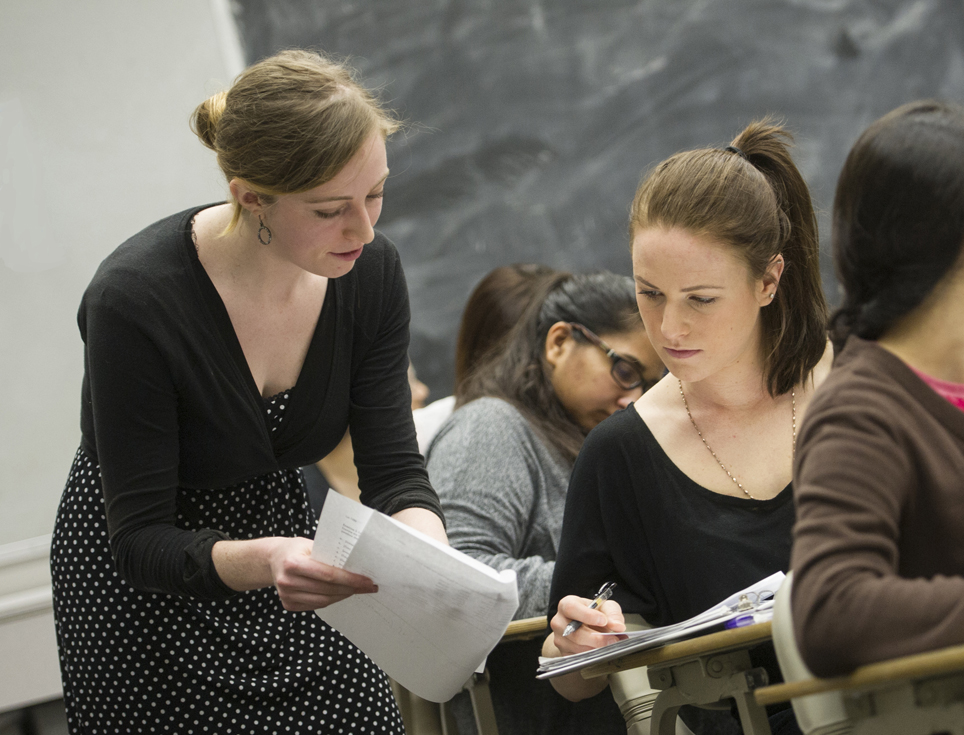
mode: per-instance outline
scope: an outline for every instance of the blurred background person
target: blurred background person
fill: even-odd
[[[516,619],[544,615],[560,536],[570,471],[586,434],[602,420],[628,406],[663,375],[663,365],[652,348],[638,315],[632,279],[603,272],[585,275],[556,274],[542,284],[526,312],[501,345],[470,371],[460,385],[456,411],[439,431],[428,449],[427,466],[434,486],[439,490],[452,546],[494,568],[516,570],[520,600]],[[489,657],[490,683],[500,734],[598,732],[606,721],[613,728],[623,721],[609,695],[577,706],[560,698],[547,682],[534,679],[540,640],[499,645]],[[467,697],[461,696],[452,704],[463,735],[474,731]]]

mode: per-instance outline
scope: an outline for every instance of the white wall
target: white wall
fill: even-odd
[[[72,458],[78,446],[82,348],[75,317],[82,292],[100,261],[124,239],[159,218],[194,204],[223,198],[225,189],[211,153],[188,130],[188,115],[203,98],[225,87],[240,69],[241,55],[225,0],[0,0],[0,384],[5,395],[0,406],[0,545],[49,533]]]

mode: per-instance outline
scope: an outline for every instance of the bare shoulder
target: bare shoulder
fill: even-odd
[[[798,412],[801,418],[806,410],[815,392],[823,383],[829,375],[833,364],[834,352],[832,344],[828,339],[824,353],[818,363],[812,371],[810,380],[805,381],[801,395],[797,399],[797,404]]]
[[[635,401],[634,406],[638,414],[647,425],[659,444],[665,449],[673,445],[680,429],[681,418],[685,418],[682,407],[677,378],[671,374],[667,374],[652,388]]]

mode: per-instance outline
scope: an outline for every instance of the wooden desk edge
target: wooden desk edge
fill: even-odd
[[[542,636],[546,633],[548,625],[547,616],[541,616],[517,620],[510,622],[499,643],[528,640]]]
[[[871,688],[883,684],[918,678],[925,678],[960,671],[964,674],[964,644],[930,652],[903,657],[860,667],[848,676],[829,678],[816,678],[764,687],[755,691],[754,696],[759,705],[768,705],[795,698],[834,691],[852,691]]]
[[[739,628],[721,631],[691,639],[666,644],[660,647],[629,653],[621,657],[589,666],[581,670],[583,678],[588,679],[642,666],[653,666],[659,664],[668,664],[674,661],[704,654],[721,653],[755,644],[770,639],[772,635],[772,626],[770,622],[766,622]]]

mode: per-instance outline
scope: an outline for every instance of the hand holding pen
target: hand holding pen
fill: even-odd
[[[602,585],[589,606],[589,609],[596,609],[612,596],[613,591],[616,586],[614,582],[607,582]],[[563,637],[568,637],[582,626],[582,621],[572,620],[566,627],[563,633]]]

